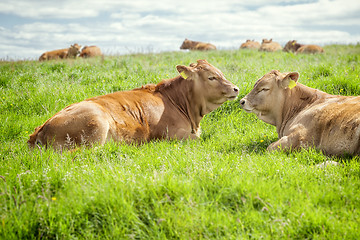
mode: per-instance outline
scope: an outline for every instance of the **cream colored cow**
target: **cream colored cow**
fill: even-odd
[[[269,124],[276,126],[279,140],[271,144],[267,149],[271,151],[283,149],[288,150],[294,150],[302,148],[314,147],[321,150],[326,154],[333,155],[342,155],[347,154],[356,155],[360,155],[360,96],[343,96],[331,95],[322,91],[308,87],[298,82],[299,74],[296,72],[284,73],[274,70],[265,75],[257,81],[253,89],[240,102],[242,108],[247,112],[256,114],[258,118]]]
[[[260,47],[260,43],[254,40],[249,40],[249,38],[246,42],[241,44],[240,49],[253,49],[258,50]]]
[[[280,44],[276,42],[272,41],[272,39],[268,40],[267,39],[263,39],[262,42],[261,47],[260,45],[259,51],[274,52],[282,50],[282,48]]]
[[[210,43],[206,43],[202,42],[194,41],[186,39],[185,39],[180,47],[180,49],[198,50],[202,51],[211,50],[216,50],[216,46]]]

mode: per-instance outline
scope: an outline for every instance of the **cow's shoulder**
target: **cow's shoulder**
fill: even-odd
[[[156,88],[156,84],[145,84],[147,85],[143,85],[142,87],[134,89],[134,90],[139,91],[150,92],[154,92]]]

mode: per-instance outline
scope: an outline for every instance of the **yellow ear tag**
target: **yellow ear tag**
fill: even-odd
[[[295,81],[294,80],[290,80],[289,83],[288,87],[290,88],[288,89],[291,89],[295,87],[297,85]]]
[[[185,79],[189,78],[188,77],[185,73],[186,72],[181,72],[180,75]]]

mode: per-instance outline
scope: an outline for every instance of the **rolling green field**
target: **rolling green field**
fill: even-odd
[[[170,52],[155,54],[142,54],[119,56],[107,56],[103,59],[83,59],[42,62],[32,61],[0,62],[0,239],[277,239],[360,239],[360,157],[333,158],[313,149],[290,153],[268,153],[265,148],[277,139],[276,128],[239,109],[239,100],[251,90],[256,80],[275,68],[282,72],[295,71],[300,73],[299,82],[332,94],[347,95],[360,95],[360,45],[331,45],[323,47],[327,53],[319,55],[297,55],[281,52],[271,53],[243,50],[223,50],[208,52]],[[204,59],[224,72],[226,77],[241,89],[237,100],[227,102],[215,111],[205,116],[201,123],[202,135],[200,140],[172,141],[155,141],[139,146],[111,142],[105,145],[73,151],[54,152],[50,149],[29,150],[26,141],[34,128],[68,105],[91,97],[116,91],[133,89],[142,85],[177,76],[176,64],[188,65],[198,59]],[[327,160],[339,161],[342,165],[320,168],[315,165]]]

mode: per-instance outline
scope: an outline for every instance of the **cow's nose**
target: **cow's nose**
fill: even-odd
[[[240,105],[244,106],[245,102],[245,100],[243,99],[240,100]]]

